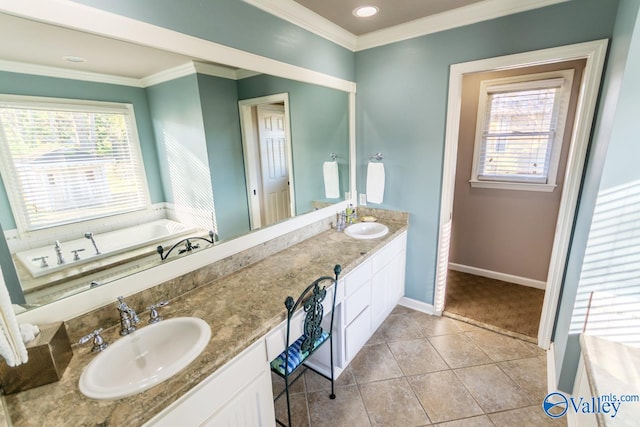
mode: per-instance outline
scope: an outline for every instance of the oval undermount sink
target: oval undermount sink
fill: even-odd
[[[79,381],[80,391],[89,398],[104,400],[118,399],[142,392],[166,380],[190,364],[207,347],[211,334],[211,329],[204,320],[193,317],[183,317],[165,320],[142,328],[118,340],[96,356],[86,367]]]
[[[344,233],[351,237],[358,239],[372,239],[382,237],[388,233],[388,227],[382,224],[375,222],[359,222],[361,223],[356,223],[349,226],[344,230]]]

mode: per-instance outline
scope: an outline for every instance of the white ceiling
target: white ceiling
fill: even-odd
[[[0,13],[0,39],[8,42],[0,43],[0,60],[23,63],[124,77],[140,79],[186,64],[198,59],[170,52],[61,27]],[[73,56],[85,58],[87,62],[75,63],[65,61],[64,56]]]
[[[421,18],[438,14],[479,2],[484,0],[293,0],[298,3],[353,34],[359,35],[406,23]],[[358,18],[352,14],[354,8],[366,5],[379,7],[379,13],[373,17],[363,18]]]

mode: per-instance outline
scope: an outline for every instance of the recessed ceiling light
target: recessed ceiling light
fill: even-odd
[[[379,12],[379,8],[375,6],[360,6],[353,10],[353,14],[357,17],[370,17],[375,15]]]
[[[75,56],[64,56],[63,59],[69,62],[77,63],[81,63],[86,62],[86,59],[81,57]]]

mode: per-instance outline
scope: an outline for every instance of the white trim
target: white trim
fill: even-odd
[[[539,184],[519,182],[494,181],[488,180],[480,181],[471,179],[473,180],[468,180],[472,188],[485,188],[505,190],[526,191],[553,192],[558,185],[552,184]]]
[[[349,94],[349,138],[350,142],[349,155],[349,161],[350,169],[349,173],[350,181],[350,197],[346,197],[347,201],[355,206],[358,206],[358,202],[356,180],[356,169],[355,165],[357,165],[356,140],[356,95],[355,90]]]
[[[63,68],[31,64],[27,63],[3,60],[0,60],[0,71],[43,76],[49,77],[70,79],[87,81],[101,83],[112,84],[135,87],[143,87],[142,81],[139,79],[82,71],[74,70]]]
[[[234,68],[256,70],[279,77],[315,84],[347,92],[355,91],[355,83],[333,76],[251,53],[130,18],[67,0],[3,0],[0,4],[0,12],[6,13],[51,24],[138,44],[216,63],[224,64]]]
[[[555,346],[552,341],[546,353],[547,377],[547,392],[549,393],[557,391],[557,381],[555,359]]]
[[[449,262],[449,269],[478,276],[494,279],[543,290],[546,288],[546,283],[542,281],[504,273],[478,268],[476,267],[463,265]]]
[[[567,163],[547,281],[547,285],[538,335],[538,345],[543,348],[548,348],[551,340],[570,240],[570,234],[575,213],[590,134],[608,42],[606,39],[582,43],[451,65],[450,74],[446,132],[438,238],[440,243],[443,228],[450,219],[452,213],[460,118],[460,111],[463,75],[469,73],[507,69],[586,58],[586,66],[583,74]],[[448,261],[449,245],[438,245],[437,264]],[[442,296],[437,293],[447,291],[436,288],[435,301]]]
[[[145,88],[190,75],[197,73],[194,65],[191,61],[180,66],[175,67],[144,77],[140,81],[141,86]]]
[[[415,20],[410,22],[358,36],[355,52],[414,38],[480,22],[564,2],[569,0],[487,0],[449,11]]]
[[[473,4],[384,29],[357,36],[292,0],[242,0],[245,2],[328,40],[352,51],[359,51],[471,24],[504,16],[565,2],[570,0],[519,0],[515,2],[511,0],[487,0]]]
[[[245,2],[270,14],[289,22],[302,28],[325,39],[352,51],[356,48],[357,36],[319,15],[307,8],[291,0],[242,0]]]
[[[402,297],[398,303],[400,305],[409,308],[431,315],[436,315],[435,310],[433,305],[429,304],[413,299],[406,297]]]

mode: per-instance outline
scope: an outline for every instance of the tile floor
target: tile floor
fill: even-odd
[[[546,393],[546,356],[538,346],[446,317],[434,317],[398,305],[336,382],[336,400],[329,400],[328,395],[329,381],[308,370],[294,385],[291,394],[293,427],[315,426],[348,427],[371,426],[417,426],[466,427],[502,426],[537,427],[566,425],[565,419],[554,420],[546,416],[540,406]],[[286,420],[286,404],[283,396],[276,404],[276,413],[280,419]],[[274,394],[283,388],[282,380],[274,376]]]

